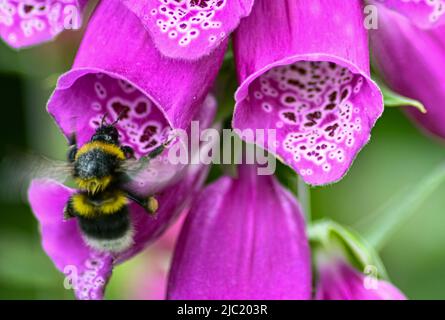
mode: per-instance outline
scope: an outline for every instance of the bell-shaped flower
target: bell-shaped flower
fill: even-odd
[[[445,0],[373,0],[367,1],[373,4],[382,4],[391,10],[396,11],[405,16],[412,22],[421,28],[427,29],[428,28],[433,28],[440,25],[445,24]]]
[[[319,300],[406,300],[406,297],[393,285],[386,281],[373,278],[372,274],[367,275],[361,272],[340,257],[333,257],[324,261],[319,261],[318,268],[318,283],[316,289],[316,299]]]
[[[242,130],[267,130],[262,133],[267,138],[252,140],[251,135],[242,136],[245,141],[257,143],[269,150],[298,172],[305,182],[314,185],[321,185],[335,182],[344,176],[359,151],[370,140],[370,132],[383,110],[383,100],[380,90],[370,78],[369,53],[367,31],[364,26],[363,5],[361,1],[326,0],[302,0],[296,1],[284,0],[278,6],[276,1],[257,0],[250,15],[242,20],[234,36],[234,53],[240,85],[235,95],[236,103],[232,127]],[[270,132],[275,132],[275,137],[271,138]]]
[[[108,121],[115,120],[120,114],[121,142],[132,147],[138,154],[146,154],[160,143],[164,132],[173,129],[187,129],[192,119],[198,112],[212,85],[224,56],[224,44],[210,56],[193,63],[173,60],[161,56],[138,18],[118,0],[100,1],[91,19],[71,70],[60,77],[56,88],[48,103],[48,112],[53,116],[65,135],[70,136],[73,131],[77,133],[77,140],[80,145],[89,140],[104,114],[108,115]]]
[[[130,274],[125,278],[129,280],[123,289],[130,293],[130,297],[139,300],[165,300],[166,296],[168,277],[168,273],[171,262],[176,241],[183,224],[185,216],[187,215],[188,210],[184,210],[174,224],[166,230],[166,232],[144,252],[144,259],[142,263],[135,266],[129,270]]]
[[[157,47],[163,55],[173,58],[192,60],[198,59],[209,54],[221,44],[239,24],[240,19],[246,16],[250,13],[254,0],[177,0],[173,1],[165,0],[122,0],[122,2],[136,14],[150,33]]]
[[[401,15],[382,6],[378,6],[379,20],[379,30],[371,30],[371,37],[372,51],[376,68],[379,74],[391,89],[405,96],[422,102],[426,109],[426,114],[411,108],[407,110],[414,119],[430,132],[445,139],[445,109],[443,103],[445,96],[445,25],[426,30],[417,27],[408,19]]]
[[[82,22],[82,15],[88,0],[2,0],[0,3],[0,37],[10,46],[17,49],[37,45],[44,42],[50,41],[63,31],[67,29],[80,29]]]
[[[157,188],[156,198],[159,204],[156,217],[150,217],[145,210],[135,203],[129,202],[130,217],[133,233],[133,242],[130,248],[122,252],[115,253],[107,252],[98,252],[87,245],[83,238],[76,219],[64,221],[64,208],[70,196],[76,191],[52,180],[34,180],[31,185],[28,194],[30,205],[40,224],[43,248],[58,269],[66,274],[65,285],[75,290],[76,297],[80,299],[101,299],[114,265],[125,261],[141,251],[150,243],[161,235],[164,231],[190,202],[202,185],[207,175],[207,167],[201,164],[177,165],[164,161],[166,150],[160,157],[161,168],[172,171],[177,171],[168,184],[163,184],[161,188]],[[197,117],[203,128],[210,125],[216,110],[216,100],[208,97],[203,104]],[[150,112],[143,118],[150,123],[152,118]],[[120,133],[125,133],[126,128],[117,124]],[[175,143],[182,143],[178,139]],[[156,183],[157,178],[151,182]],[[137,152],[136,156],[142,155]]]
[[[205,188],[195,200],[187,217],[178,240],[169,277],[168,299],[309,299],[311,295],[311,266],[309,248],[305,232],[305,225],[301,209],[295,198],[279,184],[273,176],[258,176],[256,165],[244,165],[239,167],[238,178],[223,177]]]

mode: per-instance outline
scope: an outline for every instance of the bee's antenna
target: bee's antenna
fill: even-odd
[[[100,126],[102,127],[106,122],[106,118],[108,114],[109,113],[105,112],[101,120],[101,122]]]
[[[111,125],[114,125],[118,123],[122,118],[126,110],[122,110],[119,114],[117,118]]]

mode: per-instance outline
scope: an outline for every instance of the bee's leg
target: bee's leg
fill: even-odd
[[[162,144],[151,151],[147,156],[149,159],[153,159],[160,155],[165,149],[165,145],[163,144]]]
[[[154,196],[150,196],[145,199],[135,195],[128,192],[127,191],[126,196],[126,197],[139,205],[146,210],[149,214],[154,215],[157,211],[159,204],[157,200]]]
[[[71,198],[70,198],[64,208],[63,213],[63,220],[66,221],[70,219],[75,217],[75,214],[72,207],[71,202]]]
[[[69,141],[69,148],[67,153],[67,157],[68,161],[72,163],[73,161],[74,163],[75,159],[78,149],[77,147],[75,135],[74,134],[70,136]]]
[[[129,146],[121,146],[121,150],[124,152],[126,159],[130,159],[135,157],[134,154],[134,149]]]

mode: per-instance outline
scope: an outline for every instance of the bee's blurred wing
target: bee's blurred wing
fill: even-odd
[[[129,181],[125,184],[124,189],[140,196],[144,196],[152,195],[180,180],[185,173],[187,165],[185,164],[173,164],[167,160],[167,157],[162,155],[153,159],[145,158],[140,160],[128,161],[124,164],[123,168]]]
[[[35,154],[23,154],[23,155],[4,157],[0,163],[0,186],[4,196],[8,196],[7,193],[14,197],[27,189],[32,179],[51,179],[62,183],[66,182],[72,171],[72,167],[68,162],[49,159]]]

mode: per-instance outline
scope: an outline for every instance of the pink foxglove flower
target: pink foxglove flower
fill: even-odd
[[[232,127],[242,130],[247,129],[276,130],[276,142],[267,138],[259,143],[297,171],[308,184],[318,185],[335,182],[344,176],[359,151],[370,140],[370,132],[383,110],[383,102],[380,90],[370,77],[368,38],[364,25],[363,7],[361,1],[319,0],[280,1],[280,5],[275,1],[257,0],[249,17],[242,20],[234,35],[234,53],[240,85],[235,95],[236,103]],[[251,139],[247,134],[243,139]]]
[[[311,294],[311,271],[310,256],[302,212],[294,197],[279,184],[273,176],[257,176],[257,166],[246,166],[239,167],[239,178],[224,177],[204,189],[190,210],[178,240],[170,273],[168,292],[168,299],[309,299]]]
[[[340,258],[319,262],[318,269],[319,276],[316,291],[316,299],[319,300],[406,300],[406,297],[395,286],[388,282],[383,280],[379,280],[370,275],[366,275],[356,270],[353,266],[346,262]]]
[[[0,3],[0,37],[9,45],[14,48],[20,48],[32,46],[52,40],[63,31],[67,29],[79,29],[82,23],[82,15],[88,0],[2,0]]]
[[[383,4],[388,8],[406,16],[411,22],[424,29],[436,27],[445,23],[445,0],[370,0],[371,3]]]
[[[72,69],[60,78],[55,91],[48,103],[48,112],[53,116],[64,133],[68,136],[75,131],[80,145],[89,140],[104,114],[108,114],[107,120],[112,121],[120,115],[121,142],[132,147],[139,154],[146,154],[160,144],[166,131],[179,128],[186,130],[201,106],[216,76],[224,55],[224,46],[206,58],[194,63],[176,61],[162,57],[156,49],[150,37],[136,16],[117,0],[100,1],[91,19],[78,52]]]
[[[188,204],[204,182],[207,172],[206,166],[200,165],[177,166],[167,163],[160,167],[174,171],[178,171],[175,176],[181,179],[171,179],[171,183],[163,186],[155,195],[160,205],[155,218],[149,216],[145,210],[135,203],[130,203],[130,212],[132,228],[134,233],[132,246],[125,251],[115,254],[104,252],[100,253],[90,248],[83,239],[76,219],[64,221],[63,216],[64,208],[69,198],[75,191],[51,180],[37,180],[33,181],[28,192],[30,204],[40,224],[43,248],[59,270],[66,274],[69,284],[74,288],[77,299],[101,299],[114,265],[122,262],[130,258],[142,250],[151,242],[160,236],[167,227]],[[207,126],[211,124],[216,108],[215,100],[210,98],[205,101],[198,118],[203,126]],[[150,113],[144,120],[150,121]],[[122,133],[126,128],[118,127]]]
[[[445,54],[445,25],[425,30],[418,28],[408,19],[396,12],[386,9],[382,6],[378,6],[379,11],[379,29],[371,32],[372,50],[376,67],[385,82],[395,91],[410,98],[418,100],[425,105],[427,112],[426,115],[410,107],[407,112],[419,123],[430,132],[445,139],[445,109],[443,105],[445,98]]]
[[[122,2],[136,14],[150,33],[157,47],[163,55],[173,58],[195,60],[207,55],[224,43],[230,34],[237,26],[241,18],[245,17],[250,13],[254,0],[178,0],[174,1],[162,0],[122,0]]]

